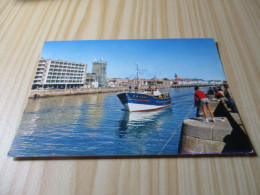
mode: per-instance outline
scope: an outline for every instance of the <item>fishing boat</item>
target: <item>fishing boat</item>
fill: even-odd
[[[133,111],[131,112],[138,111],[149,111],[161,109],[167,107],[171,105],[171,99],[168,92],[163,93],[158,90],[153,90],[149,93],[145,92],[144,93],[132,92],[125,93],[121,93],[117,95],[121,102],[124,106],[127,111]]]
[[[135,88],[136,91],[134,92],[121,93],[117,95],[121,102],[124,106],[127,111],[135,112],[138,111],[149,111],[161,109],[167,107],[171,105],[171,99],[169,93],[170,92],[162,92],[157,89],[157,86],[155,89],[151,89],[151,87],[147,90],[146,91],[138,92],[139,81],[138,80],[138,66],[137,69],[137,84]]]

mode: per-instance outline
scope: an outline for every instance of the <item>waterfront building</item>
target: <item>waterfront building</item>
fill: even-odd
[[[75,88],[82,87],[85,83],[87,64],[58,60],[47,59],[41,58],[39,61],[32,87],[32,89],[45,88],[49,89],[52,88]]]
[[[97,88],[98,86],[98,78],[96,74],[97,73],[87,73],[86,76],[86,87],[89,88]]]
[[[106,79],[107,65],[107,61],[104,61],[101,57],[100,61],[93,61],[92,64],[93,64],[92,73],[95,73],[97,78],[97,80],[99,87],[105,87],[106,85]]]

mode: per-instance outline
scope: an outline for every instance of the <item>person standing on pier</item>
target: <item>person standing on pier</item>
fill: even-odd
[[[215,122],[214,114],[213,114],[210,104],[209,104],[210,102],[208,98],[203,91],[199,90],[199,87],[197,86],[193,89],[195,89],[194,97],[195,101],[195,106],[201,106],[204,114],[205,116],[205,121],[208,122],[209,122],[206,110],[206,106],[209,111],[212,118],[213,122]]]

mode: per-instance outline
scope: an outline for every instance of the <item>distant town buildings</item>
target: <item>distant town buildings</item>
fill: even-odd
[[[102,58],[98,61],[93,61],[92,73],[86,73],[87,69],[87,64],[72,62],[61,60],[56,60],[40,58],[35,76],[33,82],[32,89],[47,89],[60,88],[58,89],[77,88],[82,87],[87,88],[110,87],[135,87],[136,85],[143,86],[159,86],[170,87],[176,85],[183,85],[206,84],[222,84],[223,81],[219,80],[212,80],[206,81],[202,79],[179,78],[175,72],[174,79],[162,78],[156,78],[148,79],[138,78],[138,82],[136,78],[129,79],[131,78],[107,78],[107,66],[108,62],[103,60]]]
[[[134,79],[130,79],[114,78],[108,78],[107,81],[107,86],[110,87],[128,87],[129,85],[133,85],[134,81]]]
[[[145,79],[139,78],[138,80],[139,86],[155,86],[153,87],[159,86],[170,87],[176,85],[208,85],[206,84],[214,85],[219,85],[223,83],[223,81],[219,80],[212,80],[208,81],[208,80],[199,79],[193,78],[195,79],[183,78],[179,78],[171,79],[165,78],[149,79]],[[137,85],[137,83],[136,79],[132,79],[112,78],[107,78],[107,87],[127,87],[131,86],[133,87]]]
[[[103,61],[102,57],[100,60],[101,61],[93,61],[92,75],[95,75],[96,79],[96,82],[98,82],[98,86],[101,87],[105,87],[107,84],[106,78],[107,68],[107,61]]]
[[[137,80],[135,79],[131,79],[113,78],[108,78],[107,81],[108,84],[106,85],[109,87],[127,87],[131,86],[133,87],[137,85]],[[165,79],[145,79],[139,78],[138,81],[139,86],[150,86],[148,85],[154,86],[158,85],[170,86],[173,82],[171,80]]]
[[[221,80],[212,80],[208,81],[210,84],[223,84],[223,81]]]
[[[195,79],[197,78],[192,79],[186,78],[181,78],[175,77],[173,84],[185,85],[190,84],[222,84],[223,81],[219,80],[211,80],[209,81],[201,79]],[[176,74],[175,75],[176,77]]]
[[[85,83],[87,64],[58,60],[47,59],[41,58],[39,61],[32,87],[32,89],[43,88],[74,88],[83,86]]]
[[[174,78],[176,79],[161,78],[157,78],[155,77],[151,79],[147,79],[139,78],[138,81],[138,85],[141,86],[159,86],[170,87],[176,85],[219,85],[223,83],[223,81],[221,80],[206,80],[194,78],[193,79],[187,78],[178,78],[177,74],[175,72]],[[137,85],[137,80],[136,78],[132,79],[126,78],[127,79],[119,78],[107,78],[107,87],[127,87],[131,86],[133,87]]]

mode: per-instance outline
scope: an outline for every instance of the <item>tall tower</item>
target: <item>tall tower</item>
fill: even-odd
[[[179,77],[177,75],[176,72],[174,78],[175,76],[175,79]]]
[[[99,87],[102,87],[106,86],[106,75],[107,65],[107,61],[104,61],[101,57],[100,61],[94,61],[92,62],[93,64],[92,74],[93,72],[96,76],[97,80],[99,84]]]

